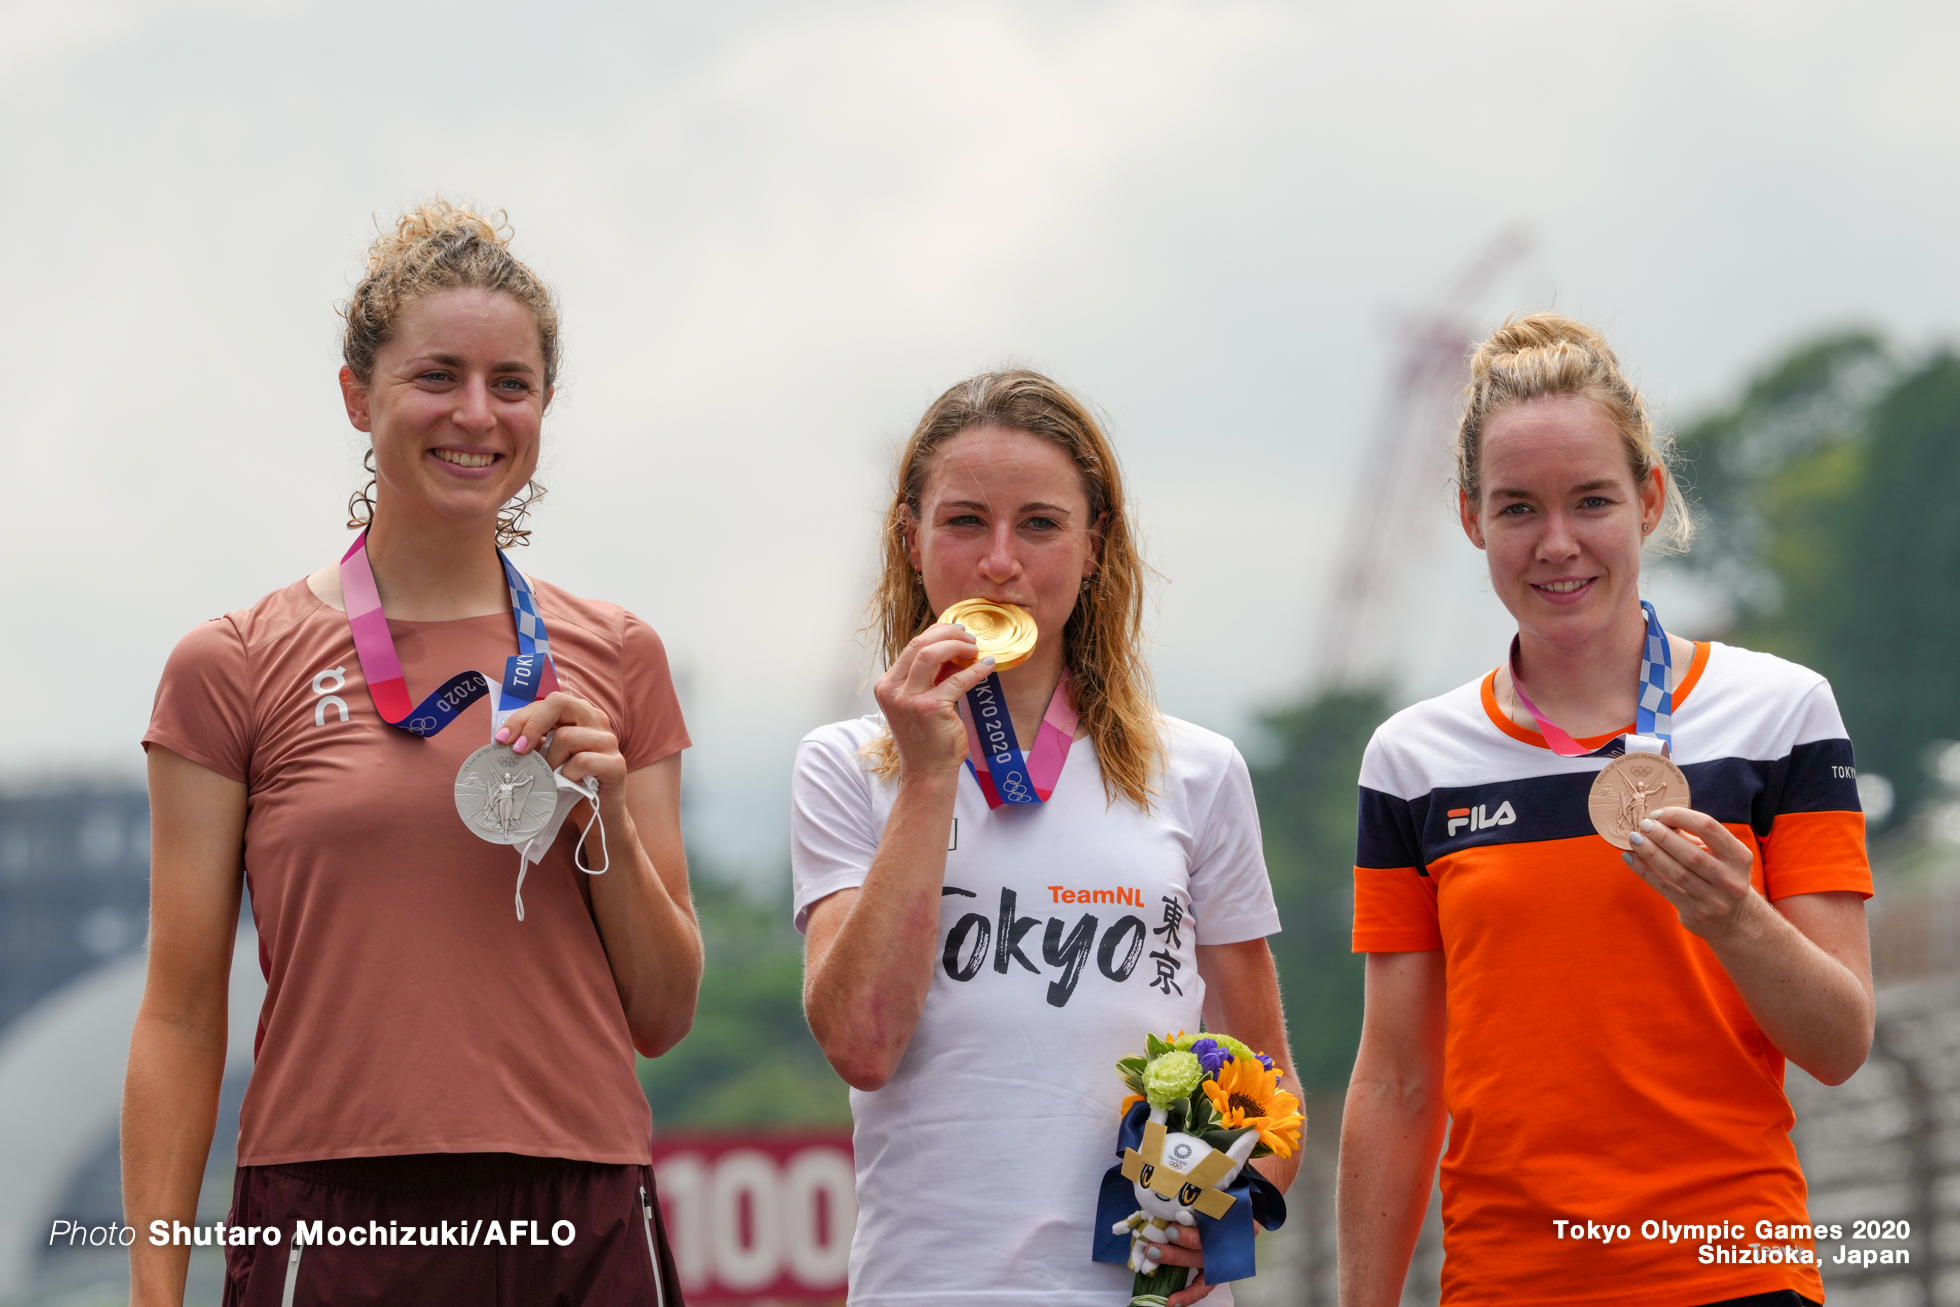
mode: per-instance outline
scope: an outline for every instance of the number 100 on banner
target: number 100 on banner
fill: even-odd
[[[654,1138],[653,1161],[663,1212],[683,1289],[690,1303],[783,1302],[837,1302],[845,1297],[848,1257],[856,1216],[850,1135],[841,1133],[821,1135],[679,1134]]]

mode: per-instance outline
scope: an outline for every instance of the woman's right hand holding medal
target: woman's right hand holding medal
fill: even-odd
[[[899,755],[901,784],[908,776],[944,773],[955,775],[968,754],[967,735],[957,707],[960,698],[996,669],[993,657],[978,658],[978,645],[963,626],[942,623],[933,625],[912,640],[875,686],[873,691],[891,732]]]

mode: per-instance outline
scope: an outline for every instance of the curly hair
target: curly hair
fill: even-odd
[[[1053,443],[1066,452],[1082,477],[1091,522],[1100,522],[1100,558],[1063,629],[1070,692],[1087,736],[1093,741],[1109,802],[1122,797],[1148,812],[1155,776],[1164,761],[1161,724],[1141,646],[1146,571],[1130,522],[1115,452],[1088,406],[1052,379],[1027,369],[978,374],[949,388],[927,409],[899,454],[892,498],[884,519],[882,572],[869,609],[887,666],[937,618],[912,567],[904,539],[907,523],[920,520],[928,478],[937,453],[960,433],[988,425],[1019,431]],[[895,742],[887,730],[865,749],[877,775],[893,776],[899,768]]]
[[[394,325],[406,307],[424,296],[450,289],[481,289],[507,294],[529,309],[537,324],[547,390],[555,383],[561,359],[559,309],[551,290],[528,267],[508,252],[512,230],[501,210],[487,216],[438,198],[401,215],[392,231],[383,231],[369,248],[365,274],[339,312],[345,322],[342,356],[350,372],[363,387],[371,382],[377,352],[392,338]],[[527,543],[530,532],[523,524],[531,506],[547,492],[535,479],[498,514],[497,539],[500,549]],[[374,453],[370,447],[363,460],[371,479],[348,499],[349,528],[362,529],[372,523],[376,487]]]

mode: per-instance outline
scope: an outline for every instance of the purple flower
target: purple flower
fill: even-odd
[[[1223,1065],[1234,1060],[1232,1053],[1211,1038],[1203,1038],[1194,1042],[1190,1051],[1198,1057],[1207,1076],[1215,1076]]]
[[[1270,1071],[1274,1069],[1274,1060],[1269,1055],[1259,1054],[1258,1057],[1264,1069]]]

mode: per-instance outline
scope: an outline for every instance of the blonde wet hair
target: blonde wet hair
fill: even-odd
[[[1123,797],[1146,812],[1164,759],[1162,726],[1141,644],[1146,566],[1136,545],[1115,452],[1090,407],[1053,380],[1035,371],[1019,369],[978,374],[949,388],[929,406],[898,455],[891,501],[884,518],[882,571],[870,607],[870,625],[888,667],[935,618],[922,581],[911,565],[904,536],[909,523],[921,522],[924,496],[938,453],[961,433],[986,427],[1019,431],[1052,443],[1068,455],[1083,482],[1091,529],[1099,538],[1098,562],[1063,629],[1070,694],[1087,738],[1093,741],[1109,803]],[[890,778],[899,770],[896,744],[887,730],[865,749],[876,773]]]
[[[561,359],[559,308],[548,286],[508,250],[513,231],[501,210],[486,215],[437,197],[399,216],[392,231],[383,231],[369,248],[365,273],[340,311],[344,321],[343,360],[363,388],[371,382],[377,352],[389,342],[401,313],[412,303],[429,295],[452,289],[482,289],[509,295],[529,310],[537,324],[547,390],[554,385]],[[522,525],[532,505],[545,495],[545,488],[534,479],[499,513],[497,535],[500,549],[528,542],[529,530]],[[349,498],[349,527],[356,530],[370,525],[374,510],[374,455],[371,447],[363,459],[371,480]]]
[[[1510,318],[1477,347],[1471,361],[1472,374],[1455,444],[1458,486],[1474,506],[1481,503],[1481,457],[1484,434],[1490,420],[1503,411],[1535,399],[1557,396],[1581,397],[1597,406],[1617,428],[1637,486],[1660,469],[1665,503],[1661,521],[1645,543],[1668,553],[1686,552],[1695,528],[1673,471],[1675,452],[1671,434],[1654,428],[1641,395],[1625,375],[1616,356],[1600,333],[1586,324],[1555,313],[1543,312]]]

